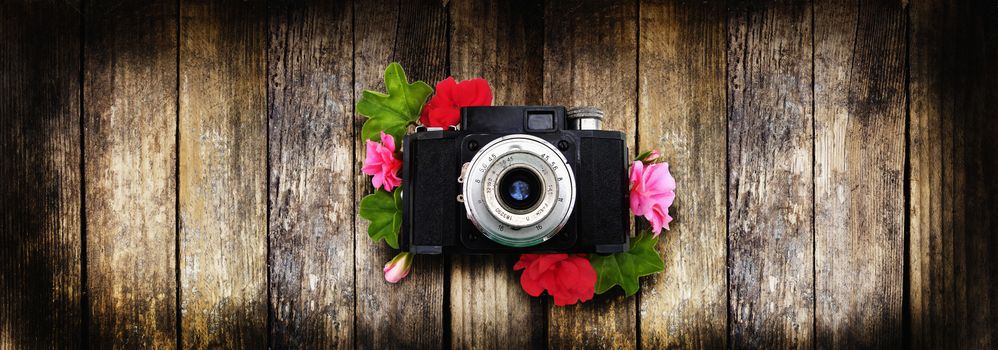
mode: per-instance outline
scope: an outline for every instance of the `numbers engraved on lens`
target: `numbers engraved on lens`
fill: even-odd
[[[532,220],[540,219],[548,215],[550,207],[553,206],[548,202],[541,202],[536,209],[531,217],[531,221]]]
[[[495,212],[495,214],[507,220],[512,220],[512,214],[504,210],[500,207],[496,207],[493,211]]]
[[[498,164],[500,168],[506,168],[520,161],[517,156],[517,154],[511,154],[497,162],[500,164]]]
[[[495,186],[496,177],[489,177],[486,179],[486,183],[484,187],[484,192],[487,194],[492,194]]]

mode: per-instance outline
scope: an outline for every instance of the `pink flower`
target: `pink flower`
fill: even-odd
[[[401,252],[384,266],[383,271],[385,275],[385,280],[390,283],[397,283],[408,275],[411,269],[412,261],[412,254],[405,252]]]
[[[668,163],[651,164],[646,166],[640,161],[633,161],[630,176],[631,187],[630,196],[630,207],[633,214],[637,216],[644,216],[652,225],[652,230],[655,236],[661,233],[662,228],[669,229],[669,224],[672,220],[667,211],[673,202],[675,195],[674,191],[676,186],[675,180],[670,173]]]
[[[401,184],[401,180],[397,175],[398,170],[401,168],[402,162],[395,157],[396,146],[392,136],[381,132],[381,144],[369,140],[366,141],[367,153],[362,170],[364,174],[373,176],[372,183],[375,188],[382,187],[387,191],[392,191],[393,188]]]

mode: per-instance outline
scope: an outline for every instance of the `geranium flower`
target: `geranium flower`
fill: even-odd
[[[672,218],[668,215],[668,210],[675,198],[674,192],[676,185],[675,180],[670,173],[668,163],[651,164],[646,166],[640,161],[633,161],[630,176],[631,189],[630,194],[630,206],[632,213],[636,216],[644,216],[652,225],[653,234],[657,236],[663,228],[668,229]]]
[[[522,254],[519,260],[514,266],[514,270],[524,270],[520,278],[521,285],[525,292],[532,296],[539,296],[545,289],[554,299],[555,305],[562,306],[574,304],[579,301],[584,302],[592,299],[594,293],[596,280],[596,273],[589,261],[582,255],[563,254]]]
[[[411,270],[412,260],[412,254],[407,252],[402,252],[387,263],[385,265],[383,269],[386,281],[390,283],[396,283],[407,276]]]
[[[387,191],[392,191],[393,188],[401,184],[401,179],[396,175],[403,162],[394,156],[396,148],[393,136],[380,132],[381,143],[374,142],[370,140],[366,141],[367,153],[362,170],[364,174],[372,176],[372,183],[375,188],[382,187]]]
[[[439,127],[446,128],[460,123],[460,107],[477,106],[488,106],[492,104],[492,91],[487,81],[480,78],[457,82],[453,77],[449,77],[436,84],[435,94],[423,108],[419,119],[421,124],[428,127]]]

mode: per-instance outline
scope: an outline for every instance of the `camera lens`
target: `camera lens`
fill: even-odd
[[[556,235],[566,224],[573,211],[576,196],[574,173],[563,153],[553,144],[536,136],[524,134],[510,134],[493,140],[483,145],[471,160],[462,166],[462,174],[459,180],[462,184],[462,201],[467,212],[467,217],[484,236],[497,243],[511,247],[527,247],[540,244]]]
[[[515,168],[508,171],[501,179],[498,193],[503,204],[513,211],[518,212],[526,211],[533,207],[539,200],[541,196],[541,182],[538,175],[526,168]]]

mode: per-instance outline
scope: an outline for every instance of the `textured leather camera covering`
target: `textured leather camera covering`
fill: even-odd
[[[406,204],[404,211],[411,205],[411,216],[407,216],[403,224],[403,240],[413,253],[440,253],[443,245],[452,245],[456,240],[458,215],[463,215],[465,209],[455,200],[460,190],[457,183],[458,165],[458,153],[454,150],[456,146],[452,137],[443,137],[444,132],[425,132],[418,135],[425,136],[439,135],[444,138],[425,137],[414,143],[407,139],[405,154],[408,159],[410,166],[406,175],[405,194],[403,200]],[[433,205],[412,205],[414,198],[418,198],[420,203],[433,203]],[[410,234],[413,228],[418,228],[419,233],[415,235]]]
[[[583,156],[576,171],[578,186],[578,196],[576,209],[579,227],[578,231],[580,241],[592,243],[597,252],[608,252],[619,251],[627,248],[628,237],[618,233],[630,231],[629,205],[627,196],[628,186],[626,147],[622,138],[596,138],[591,135],[584,135],[582,139],[581,152]]]

